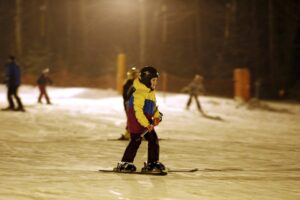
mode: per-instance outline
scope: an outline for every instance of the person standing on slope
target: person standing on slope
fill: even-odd
[[[197,73],[191,83],[183,89],[183,92],[188,92],[189,94],[189,98],[186,105],[186,109],[188,110],[191,104],[193,98],[195,99],[197,106],[199,112],[203,115],[205,115],[205,114],[201,106],[200,102],[198,98],[198,95],[204,94],[205,91],[203,83],[203,77],[200,75],[198,74]]]
[[[51,104],[51,102],[46,89],[47,85],[52,84],[52,81],[48,75],[49,71],[49,68],[47,68],[43,70],[41,74],[38,78],[36,82],[38,86],[40,93],[38,99],[38,103],[42,103],[42,97],[44,96],[46,100],[47,104]]]
[[[136,171],[136,167],[133,163],[135,157],[138,149],[141,143],[141,138],[145,133],[144,137],[148,142],[148,151],[147,162],[145,162],[142,171],[152,173],[158,172],[159,173],[165,170],[165,166],[159,161],[159,143],[157,135],[154,129],[161,121],[162,116],[157,107],[156,102],[155,89],[159,75],[158,71],[153,67],[147,66],[141,69],[139,78],[134,80],[133,85],[133,93],[130,98],[128,104],[128,127],[130,134],[131,139],[124,153],[121,161],[114,170],[121,172],[132,172]]]
[[[18,88],[20,87],[21,83],[21,71],[20,66],[16,63],[15,58],[14,56],[9,56],[8,61],[8,62],[5,66],[5,78],[4,82],[6,83],[7,87],[7,97],[9,105],[7,108],[2,109],[2,110],[7,111],[20,111],[24,112],[25,110],[22,103],[21,99],[18,95]],[[18,106],[16,108],[14,103],[13,96],[16,101]]]
[[[138,68],[132,67],[128,70],[127,75],[127,79],[124,84],[123,86],[123,90],[122,94],[123,100],[124,109],[126,114],[127,119],[128,118],[127,113],[128,102],[132,94],[132,86],[135,79],[138,78],[139,73],[137,69]],[[119,139],[120,140],[129,140],[130,138],[130,134],[128,130],[128,126],[126,124],[125,133],[123,133]]]

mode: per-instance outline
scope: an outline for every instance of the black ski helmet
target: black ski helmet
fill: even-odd
[[[159,77],[159,73],[154,67],[150,66],[145,66],[147,67],[143,67],[140,72],[140,81],[144,84],[149,88],[151,88],[151,79],[157,77]]]

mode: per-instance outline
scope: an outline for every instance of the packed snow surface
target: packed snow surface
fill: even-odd
[[[300,104],[269,102],[263,102],[251,106],[239,104],[232,99],[205,96],[200,98],[203,108],[210,116],[220,116],[224,120],[216,120],[204,117],[196,110],[195,101],[189,110],[184,109],[188,97],[186,94],[157,93],[157,101],[160,110],[164,115],[162,123],[156,128],[160,141],[160,161],[172,169],[198,168],[199,172],[189,173],[170,173],[166,176],[115,174],[96,172],[101,168],[108,169],[114,167],[121,158],[128,141],[116,141],[125,130],[126,119],[121,96],[113,90],[105,90],[82,88],[66,88],[50,87],[48,91],[54,105],[37,104],[38,88],[31,86],[22,86],[19,92],[27,112],[0,112],[0,200],[42,200],[46,199],[71,200],[153,200],[196,200],[200,199],[211,200],[251,200],[255,199],[278,200],[295,200],[300,198]],[[147,157],[147,144],[144,140],[134,162],[139,169],[143,164]],[[7,106],[5,85],[0,85],[0,106],[3,108]]]

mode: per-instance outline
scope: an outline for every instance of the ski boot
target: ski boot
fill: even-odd
[[[13,110],[16,111],[25,112],[25,109],[23,107],[19,107]]]
[[[144,162],[144,166],[141,171],[144,173],[150,173],[165,174],[167,173],[167,170],[163,164],[157,161],[158,162],[149,162],[151,163]]]
[[[113,169],[115,170],[113,171],[119,172],[123,172],[128,173],[137,171],[136,170],[136,168],[134,164],[129,162],[118,162],[117,167]]]
[[[6,107],[8,108],[3,108],[0,110],[5,111],[14,111],[15,110],[14,107]]]

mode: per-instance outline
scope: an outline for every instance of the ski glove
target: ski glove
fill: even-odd
[[[153,120],[153,125],[156,126],[162,121],[162,117],[163,115],[160,111],[159,113],[159,117],[154,117]]]
[[[161,119],[160,121],[160,118],[154,118],[153,121],[153,125],[156,126],[160,123]]]
[[[154,125],[151,124],[147,126],[148,131],[149,133],[154,129]]]

